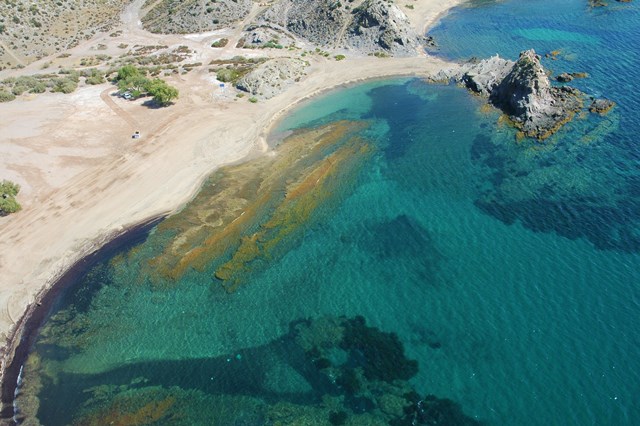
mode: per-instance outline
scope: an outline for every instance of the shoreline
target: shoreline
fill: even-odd
[[[14,401],[20,373],[31,346],[44,319],[49,313],[59,294],[70,288],[78,279],[89,271],[96,263],[104,258],[138,243],[145,239],[153,227],[163,220],[165,216],[157,216],[122,231],[91,252],[83,256],[70,267],[55,279],[51,286],[42,289],[36,297],[37,302],[30,305],[18,324],[15,335],[11,337],[14,343],[13,356],[8,365],[4,368],[0,391],[1,406],[0,411],[0,419],[12,419],[15,415]]]
[[[26,286],[19,294],[0,295],[0,301],[5,307],[6,319],[0,321],[0,331],[6,335],[6,343],[0,349],[1,364],[0,379],[3,404],[0,419],[11,419],[13,410],[13,400],[17,377],[37,327],[49,308],[48,302],[58,294],[67,279],[97,256],[126,243],[131,235],[153,226],[162,218],[179,211],[199,190],[207,176],[222,166],[244,161],[256,155],[263,155],[269,150],[268,137],[287,114],[302,104],[330,91],[372,80],[407,77],[422,78],[452,63],[427,55],[411,58],[353,58],[347,70],[331,60],[316,60],[306,78],[272,100],[261,101],[258,106],[245,105],[250,121],[249,128],[236,129],[232,126],[245,125],[247,120],[235,119],[224,125],[215,122],[214,112],[221,117],[228,117],[234,113],[239,103],[227,103],[221,111],[213,109],[192,119],[191,124],[199,126],[185,149],[191,147],[194,151],[181,160],[184,167],[197,166],[186,176],[188,183],[181,183],[186,192],[177,191],[156,202],[143,199],[135,207],[99,224],[92,224],[95,231],[87,230],[88,238],[81,235],[69,240],[65,251],[58,250],[58,258],[52,260],[43,253],[41,264],[34,264],[27,275],[8,272],[21,277],[20,283],[9,284],[9,288],[16,289]],[[137,156],[143,163],[148,156],[160,157],[151,150],[160,149],[180,135],[180,130],[189,130],[189,119],[183,115],[175,114],[152,134],[142,147],[120,156],[111,164],[106,164],[107,173],[113,168],[115,177],[127,173],[121,187],[133,182],[139,169],[132,172],[126,163],[122,166],[122,157]],[[448,0],[436,16],[429,16],[424,25],[425,31],[461,1]],[[84,211],[90,218],[101,219],[97,214],[111,211],[110,207],[118,207],[117,200],[100,210]],[[92,170],[71,178],[71,181],[82,186]],[[208,139],[214,134],[225,142],[225,146],[210,146]],[[74,188],[62,187],[53,192],[64,199],[66,193],[73,193]],[[72,218],[67,221],[49,219],[49,224],[61,226],[74,223]],[[15,296],[18,300],[17,310],[22,313],[16,320],[9,307],[15,306]],[[37,216],[26,221],[26,226],[40,221]],[[204,151],[203,158],[192,159],[200,150]],[[211,120],[210,125],[202,124],[197,118]],[[0,266],[11,263],[0,257]],[[187,123],[173,123],[179,119],[187,119]],[[168,155],[181,151],[175,149],[163,154]],[[149,165],[162,167],[162,163],[158,161]],[[218,154],[225,152],[227,156],[220,160]],[[50,206],[35,205],[32,207],[45,209]],[[36,238],[31,246],[43,243]],[[144,190],[144,185],[140,184],[137,194]],[[170,198],[178,192],[180,199]],[[172,176],[170,183],[181,178]],[[149,177],[142,170],[138,175]],[[127,200],[127,196],[121,196],[120,201]],[[0,283],[0,288],[8,285]]]

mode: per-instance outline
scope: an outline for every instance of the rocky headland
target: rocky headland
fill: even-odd
[[[517,61],[506,60],[496,56],[485,60],[468,63],[457,68],[444,71],[435,76],[435,80],[454,81],[463,85],[471,91],[488,98],[490,103],[504,112],[516,127],[522,131],[524,135],[542,140],[550,136],[558,130],[583,108],[584,94],[577,89],[567,86],[556,87],[552,86],[548,75],[540,62],[540,57],[532,50],[522,51]]]

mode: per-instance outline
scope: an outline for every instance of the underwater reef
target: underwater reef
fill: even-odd
[[[367,325],[363,317],[326,316],[314,319],[302,319],[290,323],[288,333],[265,345],[243,349],[233,354],[212,358],[193,360],[148,362],[125,366],[91,377],[60,372],[56,377],[44,375],[42,382],[32,391],[41,392],[43,386],[48,388],[47,395],[65,394],[69,407],[81,407],[78,411],[58,410],[60,416],[46,424],[99,425],[188,425],[199,424],[222,425],[458,425],[481,425],[480,421],[466,415],[458,404],[448,399],[418,394],[409,381],[418,371],[418,363],[406,357],[403,346],[395,333],[389,333]],[[25,375],[31,376],[44,366],[32,360]],[[54,403],[49,397],[41,398],[39,407]],[[37,425],[37,419],[28,417],[23,408],[21,417]],[[24,391],[17,402],[35,398]]]

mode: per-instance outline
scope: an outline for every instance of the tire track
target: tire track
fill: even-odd
[[[114,102],[109,93],[113,89],[109,88],[101,92],[100,96],[102,100],[106,103],[109,108],[130,125],[132,129],[138,129],[140,125],[134,118]]]

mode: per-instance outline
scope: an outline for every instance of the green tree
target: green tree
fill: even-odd
[[[170,104],[173,100],[178,98],[179,94],[178,90],[176,88],[169,85],[164,81],[160,79],[155,79],[150,81],[145,87],[145,89],[149,95],[153,96],[153,101],[159,104],[164,106]]]
[[[5,216],[11,213],[18,212],[21,208],[20,204],[15,199],[20,190],[20,186],[17,184],[7,180],[3,180],[0,184],[0,216]]]
[[[142,76],[142,72],[137,68],[133,65],[128,65],[123,66],[119,69],[117,75],[116,79],[117,81],[126,80],[130,78],[135,77]]]
[[[147,89],[145,89],[149,83],[151,81],[142,75],[133,75],[118,81],[118,86],[119,90],[130,90],[133,92],[141,93]]]

